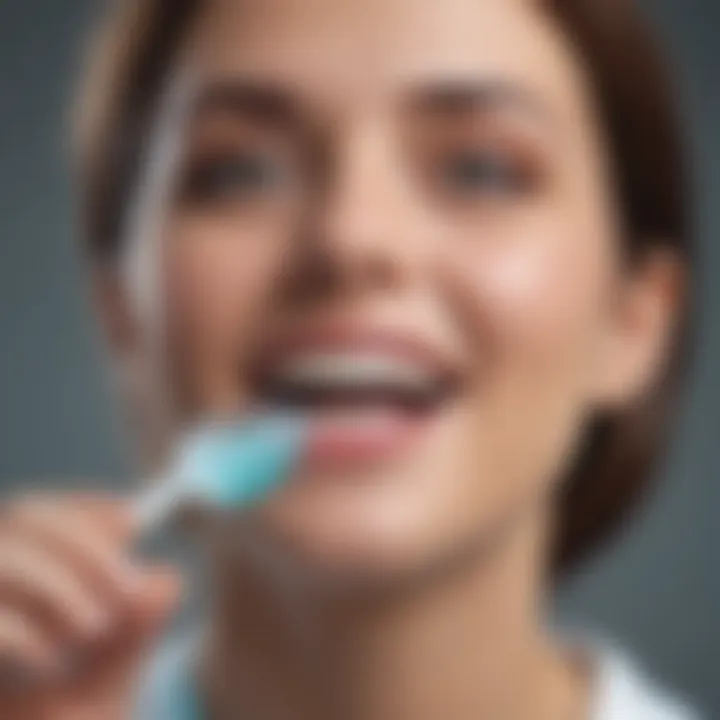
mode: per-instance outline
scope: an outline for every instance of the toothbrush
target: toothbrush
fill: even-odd
[[[170,520],[180,509],[196,504],[220,508],[248,507],[260,502],[285,481],[305,450],[309,434],[307,424],[299,418],[269,413],[232,423],[202,425],[192,430],[182,438],[165,474],[147,483],[149,487],[138,495],[133,502],[133,510],[140,535],[148,534]]]

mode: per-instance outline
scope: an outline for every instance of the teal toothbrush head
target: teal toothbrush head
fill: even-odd
[[[303,454],[308,441],[308,424],[302,418],[268,413],[233,423],[206,425],[187,434],[180,448],[173,473],[186,490],[207,503],[224,508],[253,505],[261,502],[286,481]]]
[[[190,504],[198,504],[218,509],[227,509],[249,507],[259,504],[288,481],[308,447],[310,435],[308,423],[303,418],[279,414],[265,413],[231,423],[208,423],[186,433],[179,444],[170,468],[162,477],[150,483],[150,487],[135,500],[134,509],[140,532],[147,532],[171,518],[177,509]]]

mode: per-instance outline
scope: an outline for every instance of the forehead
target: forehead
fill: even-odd
[[[187,45],[194,65],[199,66],[202,77],[227,79],[239,76],[254,82],[268,82],[286,89],[304,102],[335,108],[385,102],[410,86],[446,82],[496,82],[516,86],[537,96],[562,118],[570,119],[586,111],[581,66],[565,36],[534,0],[210,0]]]

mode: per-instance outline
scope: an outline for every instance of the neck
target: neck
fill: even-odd
[[[231,587],[224,587],[216,606],[205,666],[210,706],[218,718],[242,716],[273,720],[299,719],[326,720],[433,720],[439,718],[514,720],[557,720],[576,716],[578,697],[576,685],[547,640],[539,613],[542,607],[539,548],[544,523],[538,519],[492,552],[478,556],[404,592],[380,592],[349,598],[327,593],[294,593],[249,570],[232,574]]]

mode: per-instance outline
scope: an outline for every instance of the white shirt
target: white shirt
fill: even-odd
[[[617,649],[600,646],[595,649],[594,657],[596,672],[593,707],[590,720],[700,720],[700,716],[685,703],[676,698],[672,697],[624,654]]]

